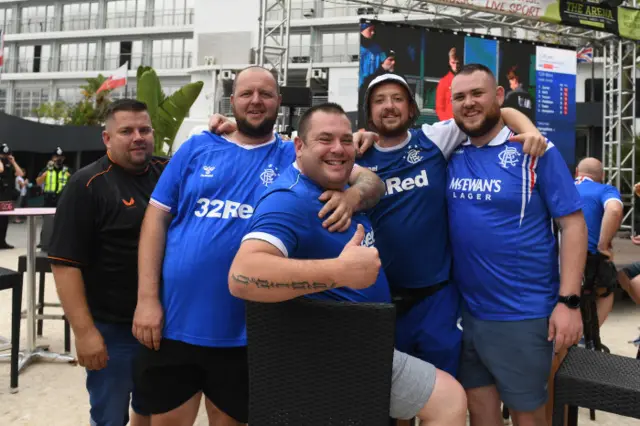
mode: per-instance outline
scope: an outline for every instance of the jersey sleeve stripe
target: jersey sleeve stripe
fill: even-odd
[[[526,192],[527,184],[527,165],[530,158],[528,154],[525,154],[522,163],[522,177],[521,198],[522,196],[521,203],[521,209],[519,226],[521,227],[524,216],[527,196]]]
[[[623,202],[618,198],[614,197],[610,197],[612,198],[608,198],[604,203],[604,207],[606,208],[607,204],[611,201],[615,201],[619,203],[620,203],[620,205],[624,206]]]
[[[154,206],[155,207],[168,213],[171,213],[172,208],[168,206],[152,198],[151,198],[149,202],[149,204]]]
[[[251,232],[243,237],[242,241],[250,240],[252,239],[264,241],[272,245],[281,251],[282,254],[286,257],[288,257],[288,251],[286,247],[282,241],[277,237],[267,233],[263,232]]]

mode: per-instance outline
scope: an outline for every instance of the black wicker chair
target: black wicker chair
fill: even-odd
[[[564,426],[564,411],[565,405],[569,406],[568,426],[577,426],[577,407],[581,407],[608,412],[628,417],[640,419],[640,364],[640,360],[577,347],[571,348],[555,376],[553,426]]]
[[[274,304],[247,302],[247,331],[250,387],[249,424],[264,426],[388,426],[390,394],[395,331],[395,307],[390,304],[373,304],[318,301],[301,298],[295,300]]]

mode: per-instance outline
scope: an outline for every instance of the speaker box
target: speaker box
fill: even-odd
[[[306,87],[293,87],[281,86],[280,91],[282,98],[281,106],[288,107],[311,107],[312,103],[312,93],[310,88]]]

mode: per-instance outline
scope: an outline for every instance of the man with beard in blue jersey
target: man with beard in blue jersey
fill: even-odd
[[[500,400],[508,407],[515,423],[520,426],[546,426],[545,405],[548,398],[547,388],[554,352],[558,353],[578,342],[583,331],[579,297],[587,250],[587,230],[581,209],[582,203],[567,166],[557,148],[549,141],[543,158],[524,153],[521,145],[510,141],[511,132],[500,117],[500,106],[504,99],[504,89],[498,86],[493,73],[485,65],[469,64],[462,67],[452,82],[452,102],[455,122],[470,138],[452,154],[447,171],[447,202],[453,262],[453,280],[463,296],[463,347],[458,378],[467,391],[471,426],[502,426]],[[561,227],[560,252],[552,227],[553,220]]]
[[[239,129],[233,134],[223,137],[204,132],[194,136],[181,146],[169,163],[153,194],[142,227],[139,250],[139,294],[132,332],[146,347],[140,360],[137,377],[143,398],[148,401],[154,426],[193,425],[203,392],[211,424],[235,425],[247,422],[248,388],[244,302],[228,293],[227,275],[233,258],[247,229],[257,199],[295,159],[294,144],[282,142],[273,129],[280,103],[279,88],[273,75],[263,68],[253,66],[236,75],[231,102]],[[371,171],[355,166],[349,175],[353,186],[346,192],[329,191],[319,195],[319,202],[326,202],[316,213],[321,218],[334,211],[323,223],[330,230],[349,227],[352,212],[370,207],[384,192],[382,182]]]
[[[460,317],[460,296],[456,287],[449,284],[451,261],[448,234],[445,187],[447,161],[452,152],[464,139],[464,135],[453,120],[423,126],[418,130],[410,129],[420,113],[405,79],[395,74],[386,74],[373,81],[367,90],[364,104],[370,125],[381,139],[358,160],[358,164],[376,172],[385,182],[386,194],[378,204],[368,211],[376,236],[384,269],[389,281],[398,313],[396,332],[396,344],[398,349],[431,363],[455,377],[458,369],[462,334],[457,322]],[[531,133],[522,135],[519,139],[526,142],[526,149],[544,153],[545,140],[524,115],[512,109],[505,109],[502,114],[514,127]]]
[[[389,288],[376,248],[377,242],[370,222],[364,214],[355,215],[348,231],[331,234],[324,229],[316,213],[321,204],[317,199],[326,190],[345,191],[349,174],[355,160],[355,150],[350,122],[340,106],[330,103],[312,107],[304,113],[299,122],[299,136],[295,140],[297,159],[267,191],[257,204],[250,228],[232,264],[229,275],[229,287],[232,294],[243,299],[264,302],[278,302],[302,296],[341,301],[383,303],[390,302]],[[466,422],[466,402],[463,390],[451,375],[426,362],[396,350],[394,354],[391,390],[390,415],[395,418],[408,419],[418,416],[422,426],[434,425],[463,426]],[[313,288],[294,286],[293,282],[314,282]],[[279,284],[271,286],[257,286],[250,283],[264,281]]]

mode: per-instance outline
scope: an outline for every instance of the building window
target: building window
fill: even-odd
[[[96,43],[77,43],[75,44],[62,44],[60,47],[60,67],[59,71],[92,71],[97,69],[96,64]]]
[[[326,33],[322,34],[321,57],[321,62],[353,62],[358,61],[359,45],[359,33]]]
[[[323,9],[322,17],[328,18],[331,17],[336,17],[353,16],[358,14],[358,10],[363,8],[361,4],[349,4],[349,2],[330,2],[326,1],[322,3]]]
[[[6,91],[5,89],[0,89],[0,111],[6,111],[7,92]]]
[[[289,44],[289,55],[291,62],[296,63],[307,63],[310,61],[311,53],[311,38],[310,34],[291,34]]]
[[[153,21],[153,26],[170,26],[189,25],[193,23],[193,14],[194,0],[154,0]]]
[[[109,42],[105,43],[105,53],[103,69],[108,70],[113,70],[118,68],[128,61],[129,63],[129,69],[137,69],[139,66],[144,64],[142,49],[142,41],[138,40],[136,41],[131,41]]]
[[[122,28],[141,27],[145,26],[146,4],[146,0],[116,0],[107,2],[107,13],[106,28]]]
[[[80,87],[73,87],[71,88],[57,88],[57,101],[61,101],[72,105],[77,103],[81,101],[83,97]]]
[[[21,9],[20,32],[23,33],[31,33],[55,31],[54,24],[54,5],[49,6],[39,6],[25,7]]]
[[[11,32],[12,28],[12,9],[0,9],[0,28],[1,28],[7,33]]]
[[[191,62],[193,47],[193,39],[166,39],[164,40],[154,40],[152,48],[152,61],[151,66],[157,69],[177,69],[188,68],[191,66]]]
[[[81,30],[94,29],[98,28],[98,2],[93,2],[89,3],[72,3],[63,5],[62,24],[62,30],[65,31]]]
[[[136,98],[137,94],[137,87],[131,84],[127,84],[127,86],[118,88],[112,91],[109,95],[112,100],[127,98]]]
[[[42,104],[48,102],[48,88],[41,88],[39,89],[36,88],[32,89],[14,89],[14,115],[21,117],[35,117],[35,113],[33,111]]]
[[[51,66],[51,49],[50,45],[28,45],[19,47],[19,52],[18,69],[15,71],[21,73],[42,72],[48,72],[52,71]]]

